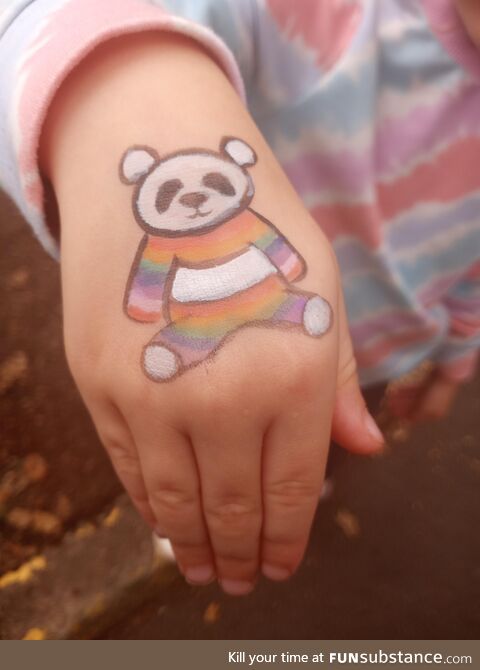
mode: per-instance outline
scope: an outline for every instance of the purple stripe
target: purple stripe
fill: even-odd
[[[150,300],[158,300],[162,298],[163,294],[163,284],[158,285],[158,281],[156,285],[142,285],[135,283],[132,287],[130,294],[131,296],[135,296],[135,299],[140,299],[144,297]]]
[[[275,263],[278,266],[282,265],[285,261],[293,255],[291,249],[280,239],[280,245],[272,244],[264,251]],[[272,246],[276,245],[276,248],[272,250]]]
[[[163,272],[159,270],[155,271],[149,270],[139,267],[135,276],[134,282],[145,287],[146,286],[157,284],[163,284],[167,276],[167,272]]]
[[[444,98],[434,105],[426,103],[412,110],[407,117],[401,120],[395,119],[383,123],[376,135],[376,161],[377,173],[382,177],[395,170],[406,160],[412,156],[417,155],[429,145],[429,151],[439,142],[443,146],[450,144],[467,135],[479,136],[479,129],[480,89],[477,84],[469,83],[460,87],[453,95],[451,91],[446,92]]]

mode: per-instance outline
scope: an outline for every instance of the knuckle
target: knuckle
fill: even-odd
[[[235,500],[224,500],[212,503],[206,507],[206,513],[211,525],[225,533],[230,534],[241,531],[247,526],[253,526],[260,522],[259,508],[252,501],[237,499]]]
[[[196,504],[197,500],[196,491],[183,488],[169,482],[158,481],[149,487],[148,496],[150,504],[156,509],[160,509],[165,513],[175,515],[184,512]]]
[[[285,383],[285,390],[289,398],[293,397],[300,401],[309,399],[315,396],[319,391],[322,380],[322,376],[319,372],[317,365],[311,364],[308,360],[304,360],[296,364],[295,368],[289,376]]]
[[[269,484],[266,489],[266,494],[271,499],[272,503],[278,506],[289,507],[297,507],[318,497],[320,490],[319,484],[303,479],[290,479],[286,480],[280,480]]]

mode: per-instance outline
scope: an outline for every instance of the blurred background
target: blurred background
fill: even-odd
[[[43,251],[12,206],[0,194],[0,268],[2,336],[0,346],[0,638],[27,639],[90,637],[133,639],[478,639],[480,620],[480,377],[464,388],[449,419],[415,428],[399,425],[389,430],[387,451],[381,457],[362,459],[334,450],[330,465],[329,496],[320,504],[307,556],[300,571],[288,584],[276,585],[262,580],[252,595],[238,600],[224,596],[215,585],[199,589],[186,585],[167,561],[153,552],[149,532],[131,509],[112,470],[66,366],[63,350],[59,267]],[[370,392],[369,401],[378,413],[380,392]]]

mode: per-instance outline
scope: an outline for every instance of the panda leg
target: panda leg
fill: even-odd
[[[332,311],[328,302],[319,296],[314,294],[300,291],[286,291],[285,295],[285,299],[270,319],[275,322],[281,322],[301,325],[307,334],[314,337],[318,337],[324,334],[330,327],[332,316]]]
[[[222,338],[203,335],[191,332],[186,323],[181,321],[171,323],[156,334],[144,349],[142,362],[145,373],[151,379],[157,382],[168,381],[188,368],[200,363],[213,353],[219,345]]]

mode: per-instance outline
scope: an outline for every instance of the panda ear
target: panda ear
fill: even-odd
[[[256,152],[243,140],[236,138],[230,137],[222,139],[221,148],[237,165],[242,167],[247,166],[251,166],[255,164],[257,160]]]
[[[135,146],[128,149],[122,157],[120,168],[120,174],[123,181],[127,183],[135,183],[143,176],[149,172],[154,164],[158,161],[158,155],[154,150],[148,147],[139,147]]]

